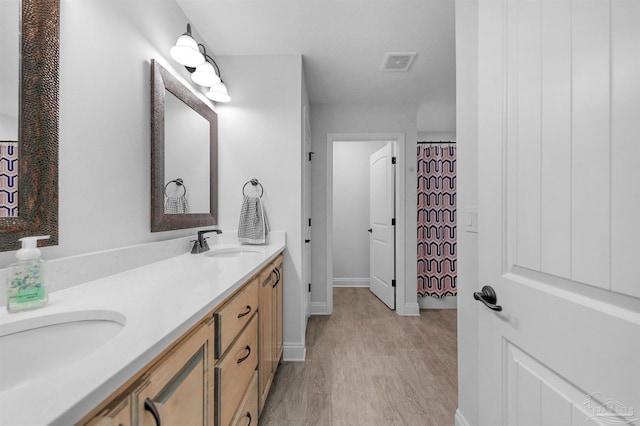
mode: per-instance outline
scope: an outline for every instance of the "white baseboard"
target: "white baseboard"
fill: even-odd
[[[421,309],[457,309],[457,296],[447,296],[443,298],[439,299],[432,297],[427,296],[425,297],[418,297],[418,303]]]
[[[370,287],[370,278],[333,278],[333,286],[336,287],[366,287],[366,288]]]
[[[311,302],[310,311],[310,315],[328,315],[332,314],[328,311],[327,303],[325,302]]]
[[[458,408],[456,411],[455,416],[455,426],[470,426],[470,425],[466,420]]]
[[[283,343],[283,361],[303,362],[305,361],[306,353],[306,349],[304,345],[287,343]]]
[[[420,316],[420,306],[416,303],[405,303],[403,312],[398,312],[398,315],[405,316]]]

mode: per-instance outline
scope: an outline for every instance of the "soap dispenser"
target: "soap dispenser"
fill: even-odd
[[[51,236],[35,236],[22,238],[21,237],[22,247],[16,254],[17,262],[9,266],[7,273],[8,288],[7,301],[7,310],[10,312],[16,312],[30,309],[34,309],[45,305],[48,300],[47,290],[45,286],[44,267],[44,262],[41,258],[40,250],[37,247],[37,241],[41,239],[47,239]]]

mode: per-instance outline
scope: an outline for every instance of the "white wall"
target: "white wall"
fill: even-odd
[[[398,304],[414,304],[417,311],[416,262],[416,207],[417,197],[415,188],[417,184],[416,169],[416,143],[417,139],[416,120],[416,105],[312,105],[311,110],[312,136],[314,154],[312,168],[312,206],[313,220],[312,235],[313,241],[312,280],[312,306],[321,306],[327,302],[326,286],[331,277],[326,277],[326,248],[327,222],[325,201],[327,192],[327,133],[365,133],[378,132],[382,133],[395,132],[405,133],[406,142],[405,159],[407,166],[405,177],[405,265],[405,300],[398,300]]]
[[[437,142],[444,141],[456,141],[456,135],[455,131],[451,132],[446,132],[424,131],[418,131],[418,141],[433,141]]]
[[[385,146],[387,142],[375,141],[370,142],[353,141],[349,142],[335,142],[333,148],[333,279],[334,285],[357,286],[368,285],[369,275],[369,245],[370,235],[366,230],[370,228],[369,207],[370,190],[369,161],[370,155]]]
[[[43,249],[43,257],[48,259],[175,238],[196,233],[194,229],[155,233],[150,232],[150,60],[154,57],[167,69],[184,79],[188,73],[170,58],[168,50],[185,30],[186,18],[173,0],[157,0],[152,3],[99,0],[62,0],[60,33],[59,164],[59,246]],[[0,253],[0,268],[13,261],[15,252]]]
[[[285,252],[284,319],[284,350],[286,359],[299,359],[304,358],[306,289],[302,281],[302,191],[301,160],[302,156],[301,121],[303,96],[302,59],[301,55],[283,55],[279,56],[220,56],[215,59],[222,70],[222,76],[232,97],[232,102],[218,105],[219,131],[219,166],[220,224],[223,229],[237,229],[242,199],[242,186],[252,178],[257,178],[264,187],[263,201],[272,229],[287,232],[287,248]]]
[[[457,74],[456,78],[457,130],[457,191],[458,223],[464,223],[466,206],[478,204],[477,128],[478,54],[478,44],[477,1],[466,1],[456,1],[456,54]],[[458,312],[458,403],[457,424],[478,425],[478,332],[477,327],[478,303],[473,300],[472,294],[478,286],[478,234],[467,232],[459,225],[457,238],[458,260],[458,295],[457,300]]]

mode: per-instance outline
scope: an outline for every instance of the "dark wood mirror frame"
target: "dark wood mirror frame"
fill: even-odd
[[[18,217],[0,218],[0,251],[14,250],[20,248],[19,237],[38,235],[51,235],[50,239],[41,241],[40,246],[58,245],[58,129],[59,59],[59,0],[21,0],[21,45],[20,100]]]
[[[151,224],[152,232],[217,225],[218,217],[217,183],[218,179],[217,152],[217,114],[191,91],[152,58],[151,63]],[[165,90],[170,92],[209,122],[210,136],[210,209],[209,213],[187,214],[164,214],[164,198],[165,178],[164,168],[165,160],[165,116]]]

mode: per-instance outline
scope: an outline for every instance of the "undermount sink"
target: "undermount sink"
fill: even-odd
[[[126,322],[125,316],[115,311],[97,310],[86,310],[45,315],[0,325],[0,393],[27,383],[47,371],[51,371],[62,365],[74,362],[90,354],[104,344],[121,331]]]
[[[230,248],[226,249],[219,249],[205,253],[205,257],[222,258],[233,258],[257,255],[261,253],[259,250],[243,248]]]

